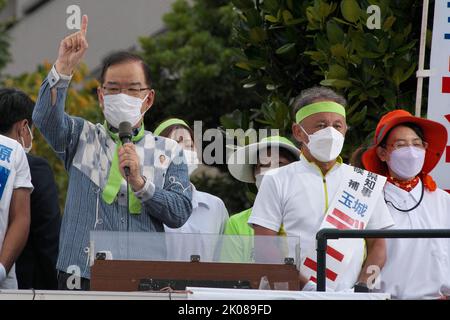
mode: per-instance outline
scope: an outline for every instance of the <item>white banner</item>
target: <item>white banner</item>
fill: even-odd
[[[430,68],[431,73],[429,86],[428,107],[427,118],[441,123],[446,127],[449,134],[449,140],[450,140],[450,0],[436,0],[435,5]],[[449,142],[437,167],[433,170],[431,174],[440,188],[450,191],[450,141]]]

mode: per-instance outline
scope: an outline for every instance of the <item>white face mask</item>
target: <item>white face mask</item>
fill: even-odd
[[[134,97],[121,93],[120,94],[108,95],[104,95],[104,115],[106,120],[109,124],[115,128],[119,128],[119,123],[126,121],[132,124],[133,128],[140,121],[144,114],[141,113],[141,109],[144,102],[147,99],[148,95],[143,99]]]
[[[21,135],[21,141],[23,148],[26,153],[29,153],[31,151],[33,143],[33,139],[34,139],[32,132],[30,128],[27,123],[27,128],[29,131],[29,132],[31,139],[30,145],[27,147],[25,147],[25,143],[23,138]]]
[[[412,146],[404,147],[395,150],[391,153],[390,158],[387,162],[389,167],[396,175],[402,179],[411,179],[421,172],[424,163],[425,157],[425,150],[423,149]]]
[[[188,171],[189,176],[191,176],[194,171],[198,168],[199,161],[198,159],[198,155],[196,151],[193,151],[188,149],[184,149],[184,154],[187,161]]]
[[[309,138],[309,143],[306,145],[314,158],[321,162],[329,162],[336,159],[338,157],[342,150],[344,142],[344,136],[339,131],[334,128],[330,126],[320,130],[311,135],[308,135],[301,125],[300,127]]]

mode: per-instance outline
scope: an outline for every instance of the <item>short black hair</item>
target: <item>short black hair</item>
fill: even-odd
[[[103,84],[104,82],[106,73],[109,67],[129,62],[140,62],[142,66],[147,85],[150,89],[152,86],[152,84],[150,68],[143,59],[143,58],[136,54],[128,51],[117,51],[119,52],[114,52],[109,55],[104,59],[100,76],[100,83]]]
[[[391,133],[393,129],[397,128],[399,126],[404,126],[409,128],[413,130],[419,138],[423,141],[425,141],[424,138],[424,134],[422,128],[416,124],[407,122],[409,123],[402,123],[390,129],[383,139],[380,143],[379,146],[386,148],[387,140]]]
[[[32,115],[35,103],[27,94],[19,90],[12,88],[2,88],[0,91],[0,134],[6,134],[10,132],[14,124],[22,120],[28,120],[29,125],[31,129],[32,123]]]
[[[298,160],[296,158],[293,154],[289,149],[284,148],[280,146],[279,151],[279,155],[285,158],[290,162],[294,162]]]

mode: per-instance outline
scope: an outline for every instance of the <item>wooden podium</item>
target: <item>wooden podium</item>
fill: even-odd
[[[220,283],[220,281],[227,282],[238,281],[249,284],[251,289],[258,289],[262,277],[266,276],[273,290],[275,283],[288,283],[288,290],[299,290],[299,273],[295,265],[289,264],[255,264],[233,263],[189,262],[178,262],[118,260],[95,260],[94,264],[91,268],[91,290],[96,291],[120,291],[125,292],[138,291],[143,279],[181,281],[192,281],[209,283],[213,282]]]

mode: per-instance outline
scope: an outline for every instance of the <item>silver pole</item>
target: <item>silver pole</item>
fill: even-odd
[[[421,115],[422,92],[423,90],[423,78],[425,77],[424,72],[425,51],[426,43],[426,37],[428,14],[429,0],[423,0],[422,22],[421,29],[420,45],[419,54],[419,62],[417,74],[417,86],[416,97],[415,116],[420,117]]]

